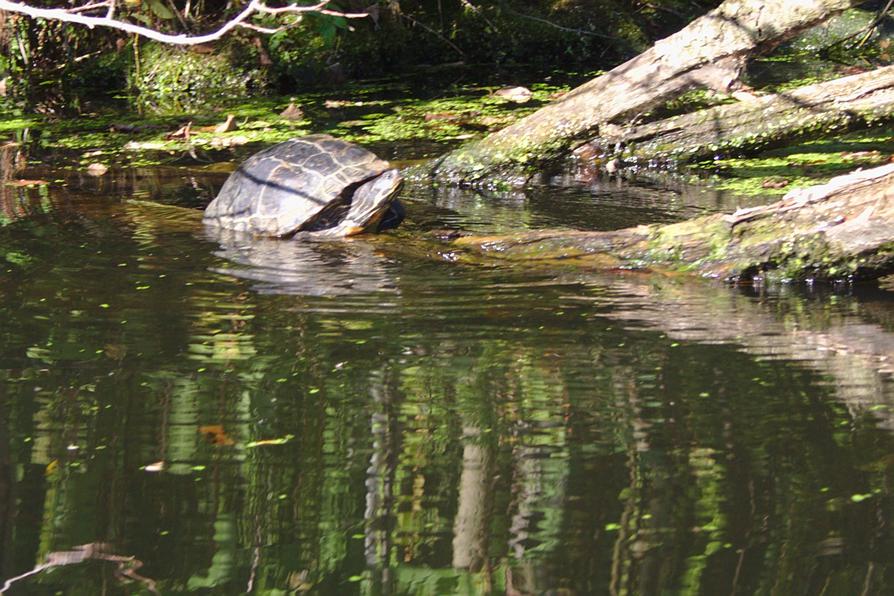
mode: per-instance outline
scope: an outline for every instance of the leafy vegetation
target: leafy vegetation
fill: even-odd
[[[414,96],[415,88],[400,79],[375,83],[356,84],[335,92],[312,92],[284,97],[259,97],[237,104],[195,102],[195,111],[174,116],[124,114],[117,110],[102,110],[82,119],[58,119],[36,116],[26,119],[10,114],[0,118],[0,131],[29,127],[40,131],[32,150],[32,158],[58,166],[79,168],[95,162],[119,166],[140,166],[176,162],[185,158],[194,163],[193,155],[224,150],[247,153],[259,146],[314,132],[324,132],[365,144],[391,143],[417,145],[407,155],[420,157],[441,151],[472,136],[496,129],[545,103],[554,95],[568,89],[568,85],[539,83],[533,86],[533,99],[521,106],[492,95],[499,85],[455,85],[426,99]],[[297,120],[284,118],[280,113],[291,104],[301,106],[304,116]],[[169,138],[170,134],[188,121],[192,123],[190,138]],[[214,129],[229,115],[233,115],[236,129],[228,132],[218,132]],[[192,102],[196,96],[190,95],[184,101]]]
[[[243,46],[230,43],[222,49],[207,53],[201,53],[159,43],[142,44],[138,52],[139,63],[131,73],[131,88],[133,92],[133,102],[140,112],[159,114],[181,114],[208,111],[209,107],[217,108],[225,106],[236,98],[243,98],[250,95],[262,95],[267,85],[265,74],[259,67],[251,65]]]
[[[348,20],[337,15],[311,14],[286,22],[286,27],[269,37],[242,29],[234,31],[224,42],[186,50],[160,50],[145,46],[119,31],[32,20],[16,14],[0,15],[0,79],[6,78],[9,96],[18,107],[50,113],[92,111],[88,104],[102,98],[129,98],[134,104],[166,112],[192,108],[215,90],[239,89],[243,78],[255,89],[270,81],[276,93],[295,93],[320,84],[335,84],[460,61],[469,64],[534,65],[543,68],[560,64],[566,69],[630,56],[716,3],[709,1],[657,0],[647,3],[610,0],[583,0],[570,4],[538,0],[487,0],[473,3],[466,0],[423,0],[372,3],[349,0],[330,4],[330,8],[369,12],[369,18]],[[151,0],[117,7],[134,21],[171,33],[208,31],[233,16],[236,7],[218,0],[196,2]],[[282,25],[268,16],[254,23],[260,26]]]

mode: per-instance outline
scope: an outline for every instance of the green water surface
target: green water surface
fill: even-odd
[[[443,255],[406,250],[424,232],[445,227],[482,233],[555,226],[600,229],[686,217],[724,206],[665,190],[620,187],[560,188],[484,197],[466,191],[407,187],[408,222],[389,236],[323,244],[215,238],[184,213],[158,211],[148,201],[198,208],[212,197],[225,176],[154,169],[0,190],[0,576],[11,593],[32,594],[706,594],[894,594],[894,384],[894,300],[884,288],[738,289],[690,278],[459,265]]]

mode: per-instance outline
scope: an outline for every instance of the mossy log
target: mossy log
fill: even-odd
[[[731,214],[716,214],[667,225],[646,225],[609,232],[546,231],[496,237],[462,237],[453,241],[454,247],[474,257],[519,262],[553,264],[564,263],[598,269],[653,269],[669,271],[689,271],[730,281],[747,282],[763,278],[787,280],[806,279],[831,280],[873,278],[894,272],[894,163],[868,170],[861,170],[835,178],[826,184],[791,191],[780,201],[769,205],[739,210]]]
[[[560,157],[576,142],[597,136],[600,125],[613,122],[620,123],[694,87],[706,86],[722,92],[731,92],[737,90],[739,73],[748,55],[759,49],[764,49],[849,7],[853,0],[804,0],[797,2],[781,0],[727,0],[718,7],[629,61],[573,90],[561,98],[516,123],[481,140],[466,145],[434,161],[426,174],[451,183],[476,185],[524,183],[533,168]]]
[[[714,107],[637,126],[623,127],[601,127],[599,137],[588,143],[590,152],[611,153],[611,148],[623,146],[623,157],[640,161],[657,159],[681,161],[710,157],[718,153],[752,151],[834,132],[858,125],[869,126],[894,118],[894,65],[864,73],[801,87],[784,93],[755,97],[748,101]]]

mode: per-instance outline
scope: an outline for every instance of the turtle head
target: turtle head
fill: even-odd
[[[349,210],[344,219],[337,227],[341,235],[349,236],[390,227],[396,227],[402,217],[390,216],[395,197],[403,182],[398,169],[390,169],[369,180],[357,188],[353,195]],[[398,218],[394,221],[383,222],[383,218],[392,220]],[[396,213],[402,214],[404,210],[400,209]]]

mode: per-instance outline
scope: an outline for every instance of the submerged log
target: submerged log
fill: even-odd
[[[590,81],[520,121],[479,141],[468,144],[435,161],[427,174],[452,183],[471,184],[490,184],[498,177],[507,182],[523,182],[533,167],[558,158],[577,141],[597,136],[600,125],[612,122],[621,122],[645,111],[693,87],[704,86],[726,93],[735,92],[739,86],[738,75],[748,55],[759,49],[771,47],[797,32],[813,25],[849,7],[853,0],[803,0],[796,2],[781,0],[726,0],[718,8],[695,20],[679,32],[658,42],[645,52],[605,74]]]
[[[864,73],[801,87],[784,93],[755,97],[750,101],[718,106],[637,126],[623,127],[602,127],[599,138],[589,143],[592,152],[611,153],[611,147],[624,146],[623,156],[636,160],[666,160],[683,161],[712,156],[718,153],[753,151],[816,136],[818,131],[827,134],[858,125],[868,126],[894,118],[894,65]]]
[[[894,163],[868,170],[861,170],[835,178],[826,184],[791,191],[780,201],[769,205],[739,210],[731,214],[716,214],[667,225],[645,225],[609,232],[547,231],[495,237],[462,237],[451,242],[454,247],[480,257],[526,263],[569,264],[598,269],[642,269],[691,272],[735,282],[747,282],[765,278],[785,280],[806,279],[830,280],[876,278],[894,271]]]

